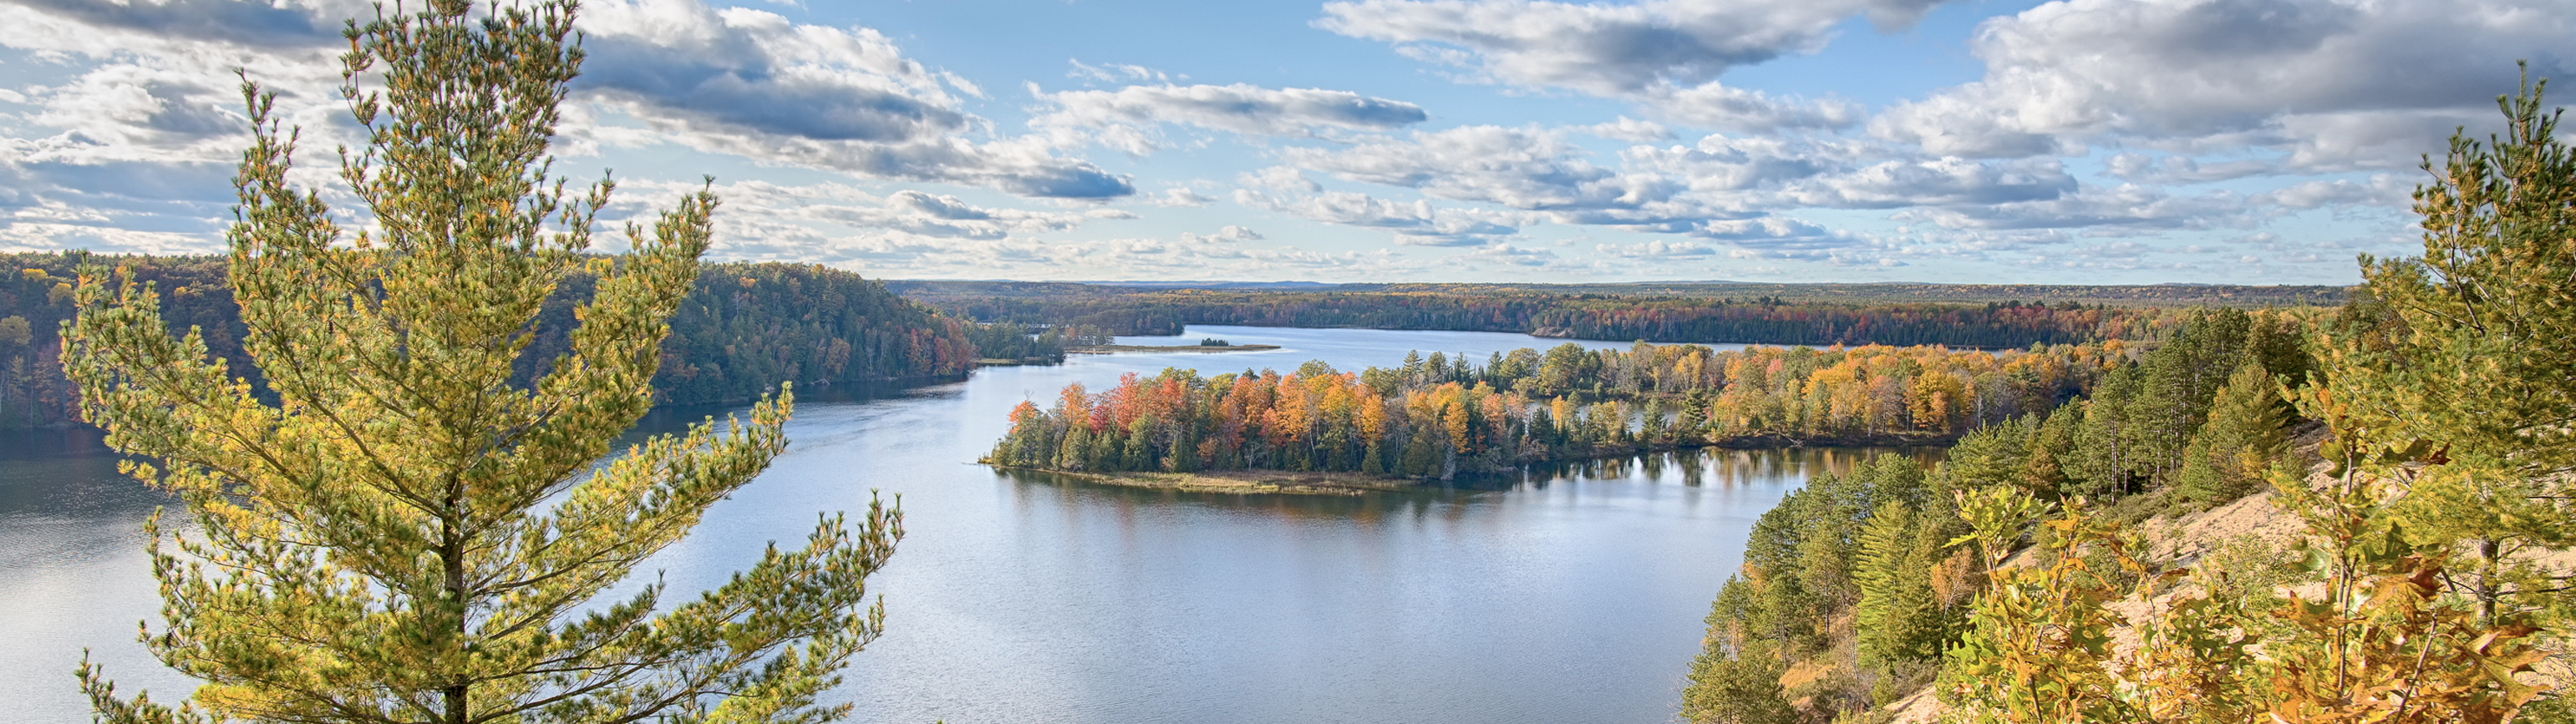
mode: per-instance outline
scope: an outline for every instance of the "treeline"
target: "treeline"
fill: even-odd
[[[1044,364],[1060,363],[1065,359],[1068,347],[1108,344],[1115,340],[1111,334],[1098,328],[1081,326],[1040,328],[1034,331],[1019,324],[1007,323],[967,323],[965,330],[979,358],[1017,363]]]
[[[1192,324],[1511,332],[1573,338],[1684,343],[1733,343],[1818,346],[1877,344],[1998,348],[2158,338],[2173,326],[2176,312],[2167,308],[2009,302],[1978,304],[1882,302],[1786,302],[1773,298],[1705,298],[1534,293],[1511,291],[1431,292],[1214,291],[1193,289],[1049,297],[936,295],[926,300],[955,315],[991,322],[1095,325],[1120,334],[1176,335]]]
[[[1508,470],[1530,462],[1633,454],[1641,451],[1728,444],[1939,442],[2012,415],[2043,411],[2084,390],[2119,353],[2118,347],[2066,345],[1991,353],[1930,347],[1762,348],[1722,352],[1699,346],[1639,344],[1629,350],[1587,350],[1570,342],[1542,353],[1528,348],[1492,355],[1480,365],[1462,357],[1409,355],[1401,366],[1346,373],[1314,361],[1289,374],[1267,371],[1202,377],[1192,370],[1168,369],[1153,378],[1129,374],[1114,388],[1094,394],[1078,384],[1066,387],[1048,409],[1026,401],[1011,413],[1012,427],[984,462],[1003,467],[1105,472],[1265,469],[1433,477]]]
[[[702,270],[692,294],[673,318],[654,385],[662,401],[679,405],[747,400],[786,382],[823,387],[964,375],[980,356],[974,340],[990,337],[1016,357],[1062,358],[1062,337],[1031,337],[1014,324],[994,327],[964,323],[890,293],[877,281],[820,266],[767,263],[710,263]],[[76,312],[69,297],[79,259],[65,254],[0,254],[9,274],[0,283],[0,427],[36,426],[77,420],[77,404],[59,363],[58,325]],[[138,279],[158,286],[163,314],[175,330],[201,329],[211,352],[230,361],[232,371],[258,384],[257,371],[241,351],[242,328],[226,277],[225,258],[128,256],[97,259],[134,268]],[[549,299],[528,352],[521,357],[522,379],[528,379],[567,345],[575,305],[588,298],[593,284],[588,274],[576,273]]]
[[[1821,476],[1759,519],[1749,536],[1742,571],[1720,590],[1685,698],[1685,717],[1698,722],[1865,721],[1875,709],[1930,684],[1943,668],[1943,656],[1970,643],[1974,605],[1993,562],[1953,540],[1975,532],[1959,501],[2000,488],[2036,507],[2083,500],[2119,502],[2112,515],[2132,518],[2210,508],[2257,491],[2283,456],[2290,417],[2277,380],[2306,378],[2312,368],[2301,319],[2285,314],[2195,309],[2172,338],[2135,361],[2114,356],[2086,398],[2051,410],[2033,411],[1968,432],[1930,472],[1902,456],[1886,456],[1849,476]],[[2099,575],[2138,580],[2104,560]]]
[[[965,324],[892,294],[876,281],[824,266],[771,263],[718,263],[704,266],[693,291],[674,316],[654,384],[663,402],[682,404],[718,403],[752,399],[786,381],[819,386],[961,376],[970,371],[979,355]],[[548,328],[567,331],[572,325],[559,323]]]

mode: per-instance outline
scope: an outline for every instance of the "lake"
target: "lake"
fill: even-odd
[[[1345,370],[1398,363],[1408,350],[1472,354],[1564,343],[1514,334],[1193,326],[1180,338],[1122,338],[1128,344],[1184,344],[1206,337],[1282,347],[1265,353],[1075,355],[1065,366],[985,368],[966,381],[866,399],[805,391],[789,429],[791,446],[762,477],[711,510],[695,534],[650,562],[683,601],[757,559],[766,540],[799,545],[820,512],[864,510],[872,488],[900,498],[908,532],[890,566],[868,582],[887,607],[886,634],[854,659],[834,698],[856,702],[851,721],[917,723],[1477,722],[1484,723],[1670,722],[1713,595],[1735,569],[1749,524],[1815,471],[1849,468],[1864,450],[1710,451],[1581,464],[1511,480],[1350,497],[1178,493],[1005,477],[973,463],[1005,430],[1007,410],[1024,399],[1047,404],[1071,381],[1102,389],[1125,373],[1194,366],[1204,374],[1295,366],[1319,358]],[[57,429],[0,436],[0,653],[0,708],[13,721],[73,724],[90,720],[70,672],[87,646],[126,692],[149,688],[163,702],[183,697],[189,684],[156,664],[134,640],[135,623],[159,611],[138,528],[163,497],[115,473],[115,458],[87,431]],[[642,429],[671,430],[719,409],[656,410]]]

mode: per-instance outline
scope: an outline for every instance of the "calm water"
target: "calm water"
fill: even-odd
[[[1026,398],[1047,402],[1069,381],[1102,388],[1123,373],[1196,366],[1207,374],[1325,360],[1344,369],[1397,362],[1408,349],[1474,354],[1562,342],[1510,334],[1194,327],[1186,335],[1283,346],[1262,353],[1079,356],[1063,367],[986,368],[967,381],[874,400],[802,401],[790,426],[791,448],[763,477],[712,510],[696,534],[645,567],[666,572],[677,601],[752,563],[766,540],[799,543],[819,512],[864,509],[871,488],[901,497],[909,532],[891,566],[869,582],[888,608],[887,634],[855,658],[837,697],[857,703],[852,721],[924,723],[1469,722],[1669,722],[1711,598],[1733,569],[1749,523],[1813,471],[1851,465],[1855,451],[1724,451],[1592,464],[1512,482],[1347,498],[1187,494],[1006,478],[972,463],[1004,430],[1006,410]],[[87,432],[51,431],[0,437],[0,709],[13,722],[88,722],[70,672],[87,646],[128,692],[145,687],[167,702],[184,694],[189,684],[157,666],[134,640],[135,622],[158,614],[138,527],[162,497],[114,473],[114,458]],[[659,411],[644,427],[665,430],[719,410]]]

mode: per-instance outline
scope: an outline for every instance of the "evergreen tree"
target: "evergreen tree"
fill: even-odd
[[[2366,290],[2322,336],[2319,365],[2348,439],[2342,441],[2370,458],[2393,454],[2418,467],[2380,466],[2375,472],[2409,480],[2405,509],[2410,533],[2423,539],[2463,541],[2477,559],[2465,577],[2488,617],[2515,586],[2502,581],[2518,548],[2568,543],[2569,516],[2555,502],[2566,500],[2564,477],[2576,468],[2576,344],[2576,223],[2576,155],[2553,135],[2561,112],[2543,109],[2544,81],[2497,100],[2507,120],[2505,133],[2482,142],[2455,133],[2442,166],[2424,162],[2434,181],[2417,189],[2415,210],[2423,216],[2424,255],[2406,259],[2361,258]]]
[[[124,274],[84,273],[77,321],[64,329],[65,371],[81,388],[84,412],[121,451],[158,461],[128,469],[179,497],[201,529],[189,536],[148,527],[167,629],[145,639],[156,658],[204,683],[181,708],[121,697],[95,667],[80,672],[101,721],[424,722],[819,721],[847,711],[815,702],[844,660],[877,634],[881,611],[866,605],[863,580],[892,553],[900,516],[875,505],[858,531],[826,518],[800,550],[771,549],[752,569],[692,601],[666,601],[657,583],[620,602],[593,600],[693,527],[707,508],[751,480],[784,445],[787,395],[755,406],[748,422],[655,438],[593,468],[647,407],[667,318],[688,292],[707,243],[714,197],[695,193],[646,232],[630,227],[633,252],[593,264],[598,283],[565,350],[525,385],[511,381],[549,294],[583,263],[593,213],[608,201],[609,184],[570,196],[549,175],[545,153],[565,88],[580,66],[570,1],[473,14],[465,1],[442,0],[419,12],[352,25],[344,91],[370,145],[343,158],[342,174],[377,226],[348,240],[318,196],[286,185],[294,135],[274,123],[270,95],[245,84],[255,137],[243,160],[229,262],[249,356],[266,376],[263,391],[208,354],[203,334],[168,335],[155,291]]]
[[[2207,419],[2186,450],[2178,484],[2185,498],[2208,508],[2258,491],[2274,461],[2280,458],[2287,441],[2283,429],[2289,410],[2279,394],[2279,385],[2259,361],[2249,361],[2238,369],[2217,392]]]

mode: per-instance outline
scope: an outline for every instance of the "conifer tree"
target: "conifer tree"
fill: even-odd
[[[2255,492],[2265,483],[2268,470],[2280,456],[2287,441],[2283,429],[2289,409],[2279,394],[2279,385],[2260,363],[2250,360],[2229,377],[2216,394],[2204,424],[2187,447],[2179,477],[2181,493],[2200,506],[2215,506]]]
[[[702,190],[659,217],[649,233],[630,224],[631,253],[602,259],[582,255],[610,183],[567,194],[545,155],[566,89],[581,63],[569,0],[475,13],[464,0],[437,0],[420,12],[349,24],[343,92],[369,145],[341,155],[341,173],[370,225],[350,235],[319,196],[286,183],[297,134],[275,123],[271,94],[244,83],[255,136],[240,168],[229,268],[263,390],[209,355],[202,334],[169,335],[153,289],[93,268],[76,292],[83,312],[64,331],[65,370],[81,389],[84,413],[119,450],[157,462],[127,464],[137,477],[177,494],[198,526],[189,534],[148,526],[166,628],[144,639],[158,660],[204,683],[179,707],[118,695],[100,670],[84,665],[81,678],[102,722],[407,722],[824,721],[847,711],[815,700],[882,622],[863,587],[900,537],[900,514],[875,504],[856,530],[829,516],[798,549],[771,547],[751,569],[691,600],[670,599],[656,582],[621,600],[599,600],[642,562],[685,535],[711,505],[748,482],[783,448],[789,396],[760,402],[747,420],[654,438],[601,465],[611,443],[646,411],[666,321],[692,285],[717,200]],[[534,337],[542,302],[568,274],[586,267],[598,279],[565,351],[517,384],[512,368]]]
[[[2442,165],[2423,164],[2435,179],[2414,193],[2424,232],[2422,257],[2361,260],[2367,293],[2326,330],[2319,355],[2326,386],[2347,411],[2348,444],[2375,457],[2396,450],[2408,465],[2381,466],[2371,472],[2407,479],[2406,525],[2415,537],[2464,542],[2476,562],[2466,579],[2488,618],[2515,586],[2504,581],[2517,548],[2569,543],[2563,478],[2576,468],[2576,344],[2576,239],[2576,154],[2554,136],[2560,112],[2544,109],[2542,83],[2526,82],[2515,95],[2496,99],[2507,120],[2505,133],[2483,142],[2455,133]]]

